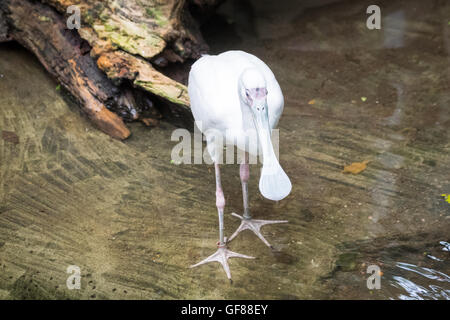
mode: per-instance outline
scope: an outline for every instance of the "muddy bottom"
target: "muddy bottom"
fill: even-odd
[[[450,194],[450,96],[449,92],[450,4],[446,1],[381,1],[382,27],[379,31],[366,28],[368,1],[345,1],[314,8],[307,7],[313,1],[229,1],[203,29],[212,53],[233,49],[241,49],[257,55],[269,65],[277,77],[285,97],[285,110],[280,122],[280,162],[292,181],[293,189],[287,198],[277,203],[262,198],[258,190],[259,168],[252,165],[249,189],[251,211],[256,219],[287,219],[289,223],[262,227],[263,233],[275,250],[268,249],[251,231],[242,232],[228,247],[233,251],[254,256],[256,260],[230,259],[233,283],[229,283],[219,263],[191,269],[187,267],[214,253],[218,238],[214,170],[210,164],[188,165],[171,162],[171,151],[178,141],[170,141],[175,125],[163,121],[159,127],[149,128],[139,123],[129,124],[133,135],[124,142],[114,140],[96,130],[30,53],[13,44],[2,44],[0,51],[0,299],[47,298],[104,299],[448,299],[450,295],[450,199],[442,195]],[[222,182],[226,198],[225,232],[229,237],[240,224],[230,213],[242,214],[242,199],[238,165],[222,166]],[[81,289],[69,290],[66,283],[70,265],[79,266],[81,273]],[[357,174],[343,173],[344,165],[368,160],[366,169]]]

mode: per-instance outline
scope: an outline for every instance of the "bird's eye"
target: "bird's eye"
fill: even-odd
[[[249,98],[249,91],[247,89],[246,92],[245,91],[247,98]]]

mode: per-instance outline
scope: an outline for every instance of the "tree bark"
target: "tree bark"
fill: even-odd
[[[8,28],[5,19],[4,14],[0,9],[0,43],[3,42],[9,41],[10,39],[8,33]]]
[[[185,64],[191,62],[207,50],[196,23],[189,13],[186,1],[128,0],[110,0],[101,2],[92,0],[42,0],[42,2],[27,0],[3,0],[0,4],[0,41],[15,40],[33,52],[44,66],[77,100],[88,117],[103,131],[115,138],[126,139],[130,133],[123,120],[145,119],[158,116],[160,112],[155,108],[155,104],[164,109],[162,113],[181,118],[191,118],[189,107],[189,99],[186,86],[182,82],[186,82]],[[81,28],[77,30],[69,30],[66,23],[68,17],[67,8],[75,4],[81,11]],[[174,76],[173,65],[182,70],[183,76]]]

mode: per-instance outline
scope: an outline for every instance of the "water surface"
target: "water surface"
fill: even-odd
[[[289,224],[266,226],[261,230],[276,249],[271,251],[249,231],[242,233],[229,246],[234,251],[255,256],[256,260],[235,259],[230,261],[233,283],[228,282],[219,264],[212,264],[193,269],[187,267],[214,252],[218,236],[213,166],[207,165],[177,165],[171,162],[173,124],[163,121],[159,127],[150,129],[139,123],[131,124],[132,137],[124,142],[114,140],[96,130],[69,100],[31,54],[12,44],[0,46],[0,130],[6,132],[0,141],[0,296],[5,299],[31,298],[194,299],[214,298],[223,299],[448,299],[450,295],[450,205],[441,194],[450,194],[450,112],[449,101],[450,5],[445,1],[382,1],[382,29],[370,31],[365,26],[367,1],[329,1],[322,7],[313,7],[314,1],[228,1],[210,23],[204,26],[205,35],[213,53],[234,49],[246,50],[263,59],[275,73],[285,95],[285,110],[280,122],[280,162],[294,185],[291,195],[278,203],[263,199],[257,190],[258,168],[251,168],[250,195],[251,210],[256,219],[289,219]],[[243,213],[238,165],[222,167],[222,178],[226,199],[225,233],[229,235],[240,225],[230,212]],[[66,268],[70,265],[80,266],[82,274],[82,290],[68,290]],[[382,273],[380,290],[368,290],[366,269],[370,265],[378,265]],[[368,168],[356,176],[342,173],[344,165],[369,159]]]

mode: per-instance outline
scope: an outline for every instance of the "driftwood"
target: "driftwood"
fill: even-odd
[[[8,30],[6,22],[4,17],[4,13],[0,10],[0,43],[3,42],[10,40],[8,33]]]
[[[186,87],[186,64],[191,62],[207,50],[196,23],[187,10],[188,5],[185,1],[123,0],[96,1],[92,0],[45,0],[41,1],[19,0],[5,0],[0,3],[0,41],[15,40],[33,52],[48,71],[76,98],[87,115],[101,130],[116,138],[124,139],[131,135],[123,121],[140,119],[148,124],[148,117],[159,117],[159,112],[154,106],[153,102],[162,102],[170,114],[180,117],[189,115],[189,100]],[[67,8],[75,4],[81,11],[81,29],[68,30],[66,23],[68,17]],[[197,6],[201,11],[210,8],[218,1],[193,1],[189,6]]]

